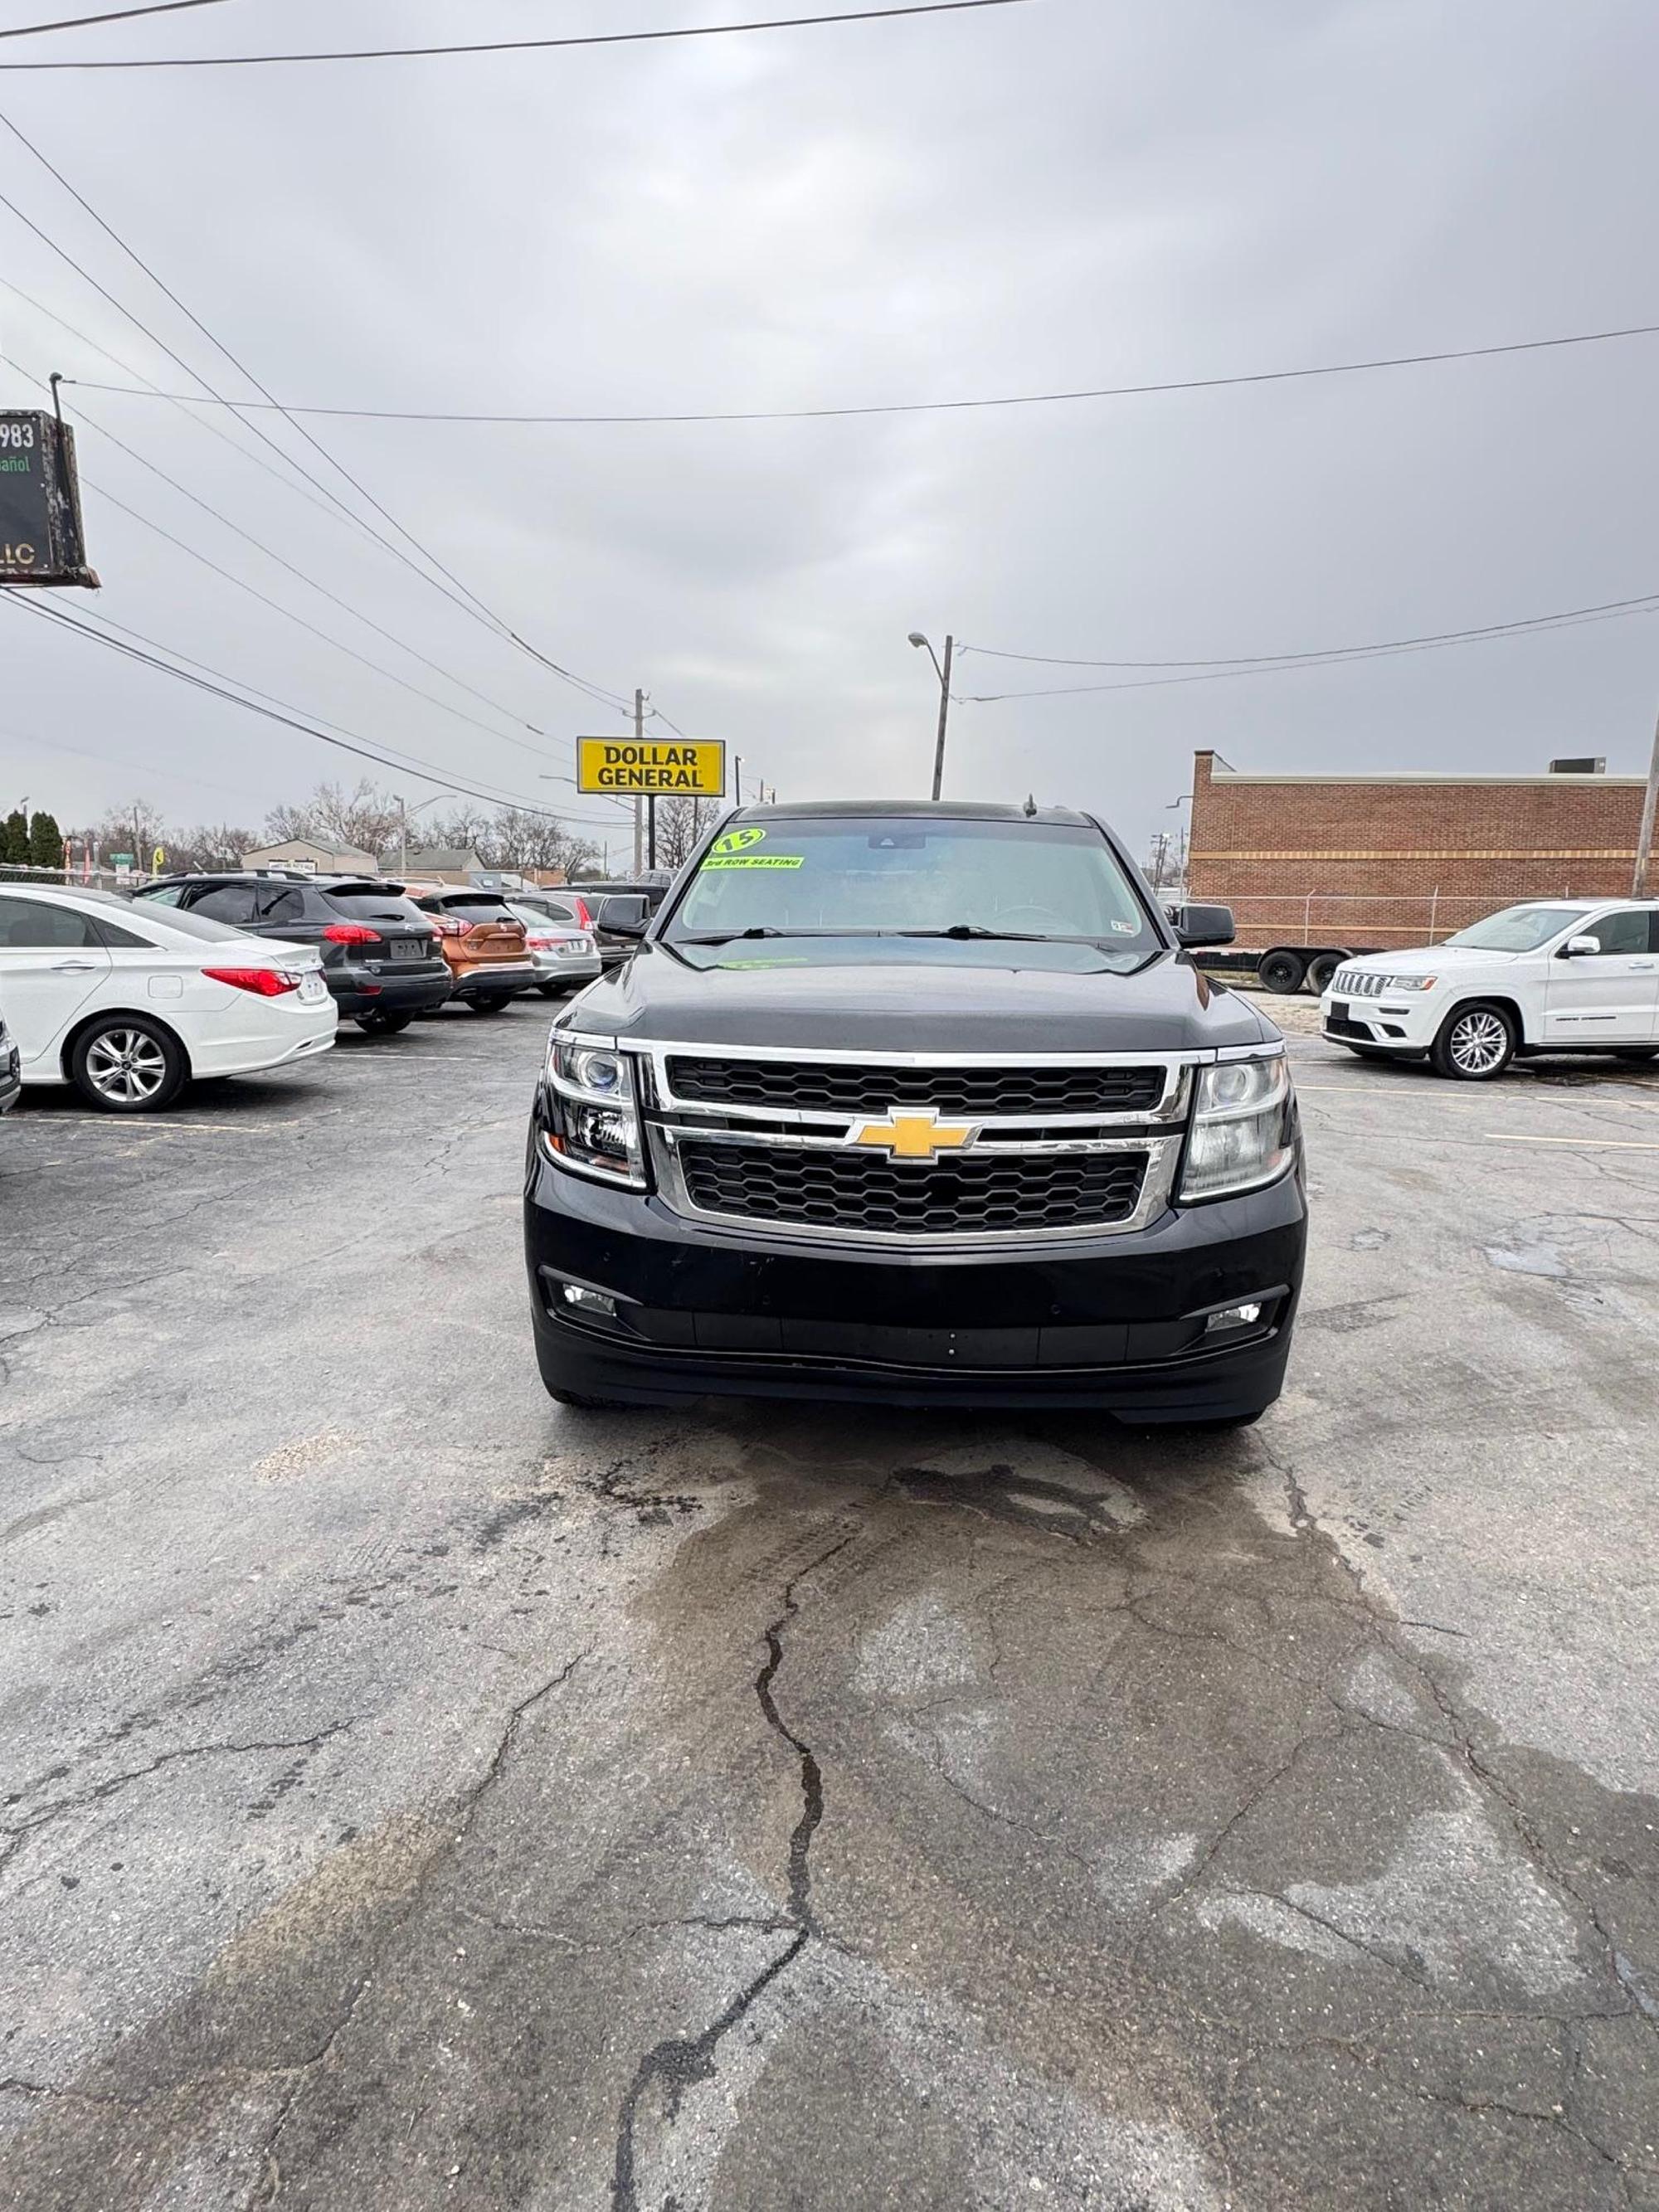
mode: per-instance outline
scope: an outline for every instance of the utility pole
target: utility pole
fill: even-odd
[[[941,796],[946,739],[951,680],[954,647],[954,637],[948,633],[945,641],[939,713],[933,781],[932,797],[936,802]]]
[[[734,755],[734,802],[739,807],[742,804],[742,774],[743,758],[741,755]]]
[[[643,811],[640,796],[636,793],[634,803],[633,871],[635,879],[638,881],[642,871]],[[636,688],[635,695],[634,718],[635,743],[642,747],[644,739],[644,694],[642,689]]]
[[[1647,881],[1653,846],[1656,808],[1659,805],[1659,721],[1656,721],[1654,743],[1638,835],[1632,892],[1632,898],[1642,899],[1647,896]]]
[[[939,680],[940,701],[932,790],[932,797],[936,802],[941,796],[951,692],[950,689],[954,649],[954,637],[947,633],[945,643],[944,658],[941,665],[927,637],[919,631],[912,631],[908,641],[912,647],[927,651]]]

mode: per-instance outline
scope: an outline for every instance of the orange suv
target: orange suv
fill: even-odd
[[[407,894],[433,920],[440,948],[451,969],[452,998],[485,1013],[501,1011],[514,995],[535,988],[538,976],[526,943],[526,929],[498,894],[465,888],[406,886]]]

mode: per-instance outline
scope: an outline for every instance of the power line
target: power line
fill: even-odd
[[[253,422],[249,428],[343,509],[352,520],[433,588],[514,644],[562,680],[619,714],[624,711],[619,696],[565,667],[529,644],[420,542],[301,424],[284,414],[290,425],[424,560],[455,588],[452,590],[412,561],[307,471]],[[194,313],[9,118],[0,113],[0,123],[226,360],[280,412],[285,412],[267,388]],[[8,199],[3,203],[83,276],[87,275],[62,248]],[[184,362],[170,347],[161,349],[222,404],[226,404],[206,378]],[[144,331],[144,326],[104,288],[88,277],[112,304]]]
[[[377,49],[3,64],[0,69],[16,70],[216,68],[474,55],[632,45],[715,37],[738,33],[927,16],[1027,4],[1029,0],[913,0],[908,4],[794,16],[618,33]]]
[[[547,735],[431,659],[336,592],[301,569],[89,416],[83,415],[84,422],[183,496],[300,580],[401,649],[535,735]],[[88,477],[84,483],[115,507],[276,611],[418,698],[488,735],[543,759],[544,750],[498,729],[445,701],[318,628],[171,533]],[[44,390],[42,381],[9,356],[0,356],[0,361]]]
[[[209,401],[201,401],[193,394],[181,399],[179,404],[216,404],[228,406],[238,412],[240,404],[223,399],[210,383],[162,338],[149,328],[145,323],[76,259],[73,256],[11,200],[3,191],[0,191],[0,203],[88,284],[112,307],[187,374],[202,385],[211,396]],[[247,422],[246,427],[284,462],[319,491],[343,520],[361,529],[421,579],[460,607],[462,611],[477,620],[475,611],[422,569],[401,550],[386,538],[350,507],[334,492],[273,440],[256,422]],[[599,703],[609,706],[611,702],[609,696],[583,684],[579,686]],[[21,135],[6,117],[0,115],[0,123],[21,139]],[[493,635],[501,634],[493,623],[485,623]],[[22,143],[40,159],[45,161],[25,138]],[[509,719],[520,720],[507,709],[497,709],[509,714]],[[461,684],[462,680],[452,677],[450,680]],[[56,170],[51,170],[55,178],[59,174]],[[113,434],[105,431],[103,434],[112,437]],[[20,370],[21,374],[28,374],[27,371]],[[301,434],[307,435],[301,428]],[[462,688],[474,688],[463,684]],[[244,419],[239,412],[239,420]]]
[[[1276,660],[1267,659],[1219,667],[1206,667],[1199,672],[1096,684],[1081,684],[987,695],[956,695],[959,703],[1000,703],[1012,700],[1072,696],[1178,685],[1286,672],[1293,670],[1348,665],[1360,660],[1487,641],[1511,636],[1542,635],[1556,629],[1659,612],[1659,592],[1642,598],[1515,623],[1401,642]]]
[[[809,408],[591,414],[478,412],[295,405],[270,401],[268,404],[287,416],[502,426],[617,427],[839,419],[1020,408],[1244,386],[1499,356],[1659,335],[1659,324],[1620,327],[1527,340],[1279,369],[1098,387],[1065,389],[954,399],[823,405]],[[129,396],[183,399],[192,405],[221,404],[261,412],[256,403],[219,400],[87,382],[82,388]]]
[[[79,619],[97,624],[210,677],[235,686],[239,690],[338,732],[343,737],[354,739],[361,734],[330,718],[299,706],[252,683],[224,671],[88,607],[79,610]],[[377,740],[367,740],[394,757],[393,765],[404,766],[413,774],[428,775],[428,765],[417,757],[403,754],[402,750]],[[494,803],[518,805],[517,799],[504,795]],[[558,775],[549,779],[574,785],[575,779]],[[586,822],[600,823],[602,817],[571,817]],[[619,799],[607,802],[622,807],[627,803]]]
[[[385,770],[414,774],[439,788],[492,806],[508,806],[559,823],[577,818],[591,823],[594,817],[574,817],[518,798],[508,798],[449,779],[444,773],[383,747],[373,750],[367,743],[333,734],[293,713],[279,712],[224,683],[214,682],[91,626],[84,619],[61,609],[14,595],[9,603],[56,625],[71,630],[126,658],[284,726],[368,761]]]
[[[8,40],[171,13],[202,7],[225,3],[225,0],[155,0],[149,4],[0,30],[0,40]]]
[[[1479,639],[1568,623],[1589,617],[1649,610],[1659,594],[1653,594],[1498,623],[1348,646],[1302,649],[1271,654],[1240,654],[1185,659],[1118,659],[1034,654],[964,644],[957,646],[957,653],[1038,665],[1089,668],[1224,670],[1354,657]]]

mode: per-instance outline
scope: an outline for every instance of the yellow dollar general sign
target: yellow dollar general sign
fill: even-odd
[[[585,736],[578,738],[578,788],[583,793],[672,795],[720,798],[726,787],[726,745],[723,740],[638,740]]]

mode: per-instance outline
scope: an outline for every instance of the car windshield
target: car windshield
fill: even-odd
[[[1449,945],[1503,952],[1525,952],[1537,950],[1565,928],[1582,921],[1589,909],[1571,909],[1557,906],[1519,905],[1500,911],[1443,940]]]
[[[669,942],[748,934],[962,936],[1082,941],[1132,953],[1153,951],[1163,944],[1124,871],[1101,832],[1087,824],[950,817],[872,815],[866,817],[806,817],[738,825],[721,836],[705,856],[665,932]]]

